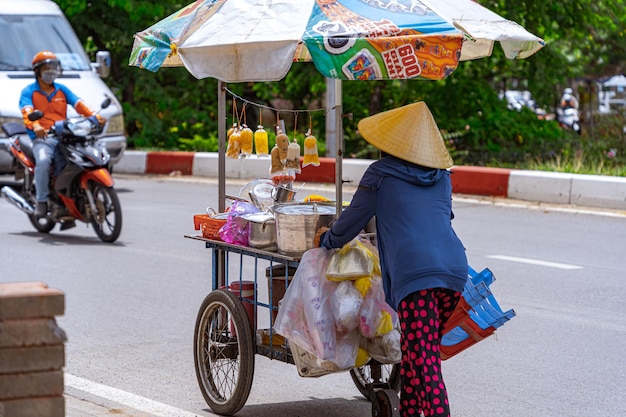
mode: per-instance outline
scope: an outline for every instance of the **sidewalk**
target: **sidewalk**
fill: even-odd
[[[509,169],[466,166],[455,166],[450,169],[452,173],[453,193],[499,197],[528,201],[622,210],[626,210],[626,177],[614,177],[598,175],[586,175]],[[175,174],[217,178],[218,174],[218,153],[126,151],[124,157],[114,168],[114,172],[125,174],[160,174],[165,175]],[[269,158],[250,157],[245,159],[234,159],[226,158],[226,179],[250,180],[269,177]],[[335,158],[322,158],[320,167],[307,166],[302,169],[302,173],[297,175],[297,180],[303,182],[334,183],[336,169]],[[342,179],[356,185],[373,160],[343,159],[342,166]]]

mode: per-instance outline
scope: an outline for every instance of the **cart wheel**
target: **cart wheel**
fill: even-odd
[[[194,342],[194,360],[197,380],[205,400],[213,412],[223,415],[232,415],[238,412],[244,405],[250,393],[254,371],[254,342],[252,333],[245,310],[240,300],[230,292],[223,290],[213,290],[204,300],[198,313],[195,327]]]
[[[370,393],[367,384],[381,385],[388,384],[387,387],[399,393],[400,385],[400,369],[399,364],[382,364],[372,358],[368,363],[362,367],[351,369],[350,374],[356,386],[362,395],[367,399],[371,401]]]
[[[398,394],[396,391],[388,389],[380,389],[374,391],[374,399],[372,402],[372,417],[393,417],[400,416],[399,411],[399,399]]]

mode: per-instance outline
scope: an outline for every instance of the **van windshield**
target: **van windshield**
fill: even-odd
[[[43,50],[49,50],[56,54],[61,62],[63,70],[90,70],[90,64],[81,44],[67,21],[62,16],[42,15],[0,15],[0,38],[3,44],[0,50],[0,71],[24,71],[31,70],[31,62],[36,53]]]

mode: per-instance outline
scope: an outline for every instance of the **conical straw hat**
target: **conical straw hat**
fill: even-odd
[[[359,133],[372,145],[389,154],[399,158],[425,167],[445,169],[453,166],[453,161],[444,143],[442,136],[430,111],[425,102],[418,102],[376,114],[363,119],[358,124]]]

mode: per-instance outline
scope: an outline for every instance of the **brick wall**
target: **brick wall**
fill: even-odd
[[[64,315],[64,293],[58,290],[49,288],[44,282],[23,282],[21,283],[0,283],[0,417],[65,417],[65,409],[63,371],[65,360],[65,332],[56,324],[55,316]]]

